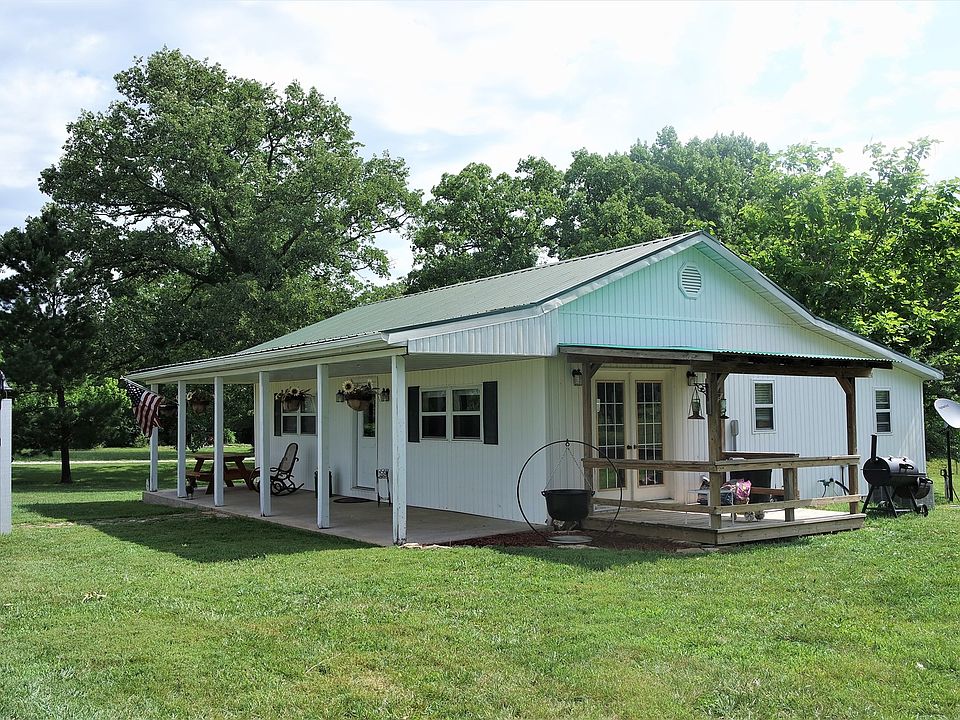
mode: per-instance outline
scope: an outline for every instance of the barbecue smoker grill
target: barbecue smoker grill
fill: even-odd
[[[895,516],[911,511],[926,516],[929,510],[927,502],[917,503],[928,499],[932,491],[932,482],[918,470],[914,462],[906,457],[877,457],[877,436],[873,434],[871,444],[871,456],[863,465],[863,476],[871,487],[863,504],[864,512],[873,500],[877,507],[888,507]],[[907,508],[897,508],[896,500],[909,504]]]

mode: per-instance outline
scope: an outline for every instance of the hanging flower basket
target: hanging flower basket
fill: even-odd
[[[309,395],[308,390],[296,387],[287,387],[275,396],[280,400],[283,412],[298,412],[302,410],[306,399]]]
[[[375,397],[375,392],[373,388],[369,383],[355,384],[351,380],[347,380],[341,385],[341,389],[339,395],[348,406],[355,411],[360,412],[366,411]]]
[[[209,394],[202,390],[196,390],[187,393],[187,400],[193,412],[197,414],[205,413],[211,404],[212,400]]]

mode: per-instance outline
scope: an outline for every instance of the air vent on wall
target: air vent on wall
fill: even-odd
[[[697,267],[690,264],[686,264],[681,269],[679,275],[679,285],[681,290],[687,297],[694,298],[698,296],[702,290],[703,280],[701,273]]]

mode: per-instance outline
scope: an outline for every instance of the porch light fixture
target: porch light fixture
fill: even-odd
[[[571,374],[573,381],[574,386],[581,387],[583,384],[583,374],[581,369],[577,368],[572,370]]]
[[[390,402],[390,388],[384,388],[379,391],[379,397],[380,401],[385,402]]]
[[[720,415],[720,419],[723,420],[729,419],[727,412],[727,401],[725,397],[721,396],[719,403]]]
[[[345,402],[345,395],[343,391],[342,390],[338,390],[335,396],[335,399],[337,403],[341,403]]]

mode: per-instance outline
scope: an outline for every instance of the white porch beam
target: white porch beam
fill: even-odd
[[[149,444],[150,454],[150,459],[149,474],[147,484],[147,492],[156,492],[158,489],[158,473],[159,451],[158,439],[159,427],[154,427],[151,432]],[[159,393],[159,385],[155,383],[151,385],[151,391],[156,394]]]
[[[214,465],[213,469],[214,487],[214,506],[219,507],[224,505],[224,383],[223,376],[216,376],[214,380]]]
[[[186,462],[187,440],[187,418],[186,414],[187,396],[186,381],[182,380],[177,382],[178,390],[177,453],[177,498],[186,498]]]
[[[0,398],[0,535],[10,534],[12,530],[12,411],[13,401],[8,398]]]
[[[328,472],[329,462],[329,423],[327,418],[329,394],[328,390],[329,376],[329,367],[324,364],[318,364],[316,369],[317,443],[317,527],[322,528],[330,528],[329,476]]]
[[[273,406],[270,389],[270,372],[260,371],[258,377],[257,440],[257,449],[260,472],[259,479],[260,490],[259,497],[261,517],[269,517],[272,513],[272,497],[270,491],[270,448],[272,435],[270,426]]]
[[[392,420],[392,453],[393,485],[392,489],[393,511],[393,534],[395,545],[406,543],[407,529],[406,458],[407,442],[407,391],[405,361],[405,355],[396,355],[391,358],[392,385],[391,390]]]

